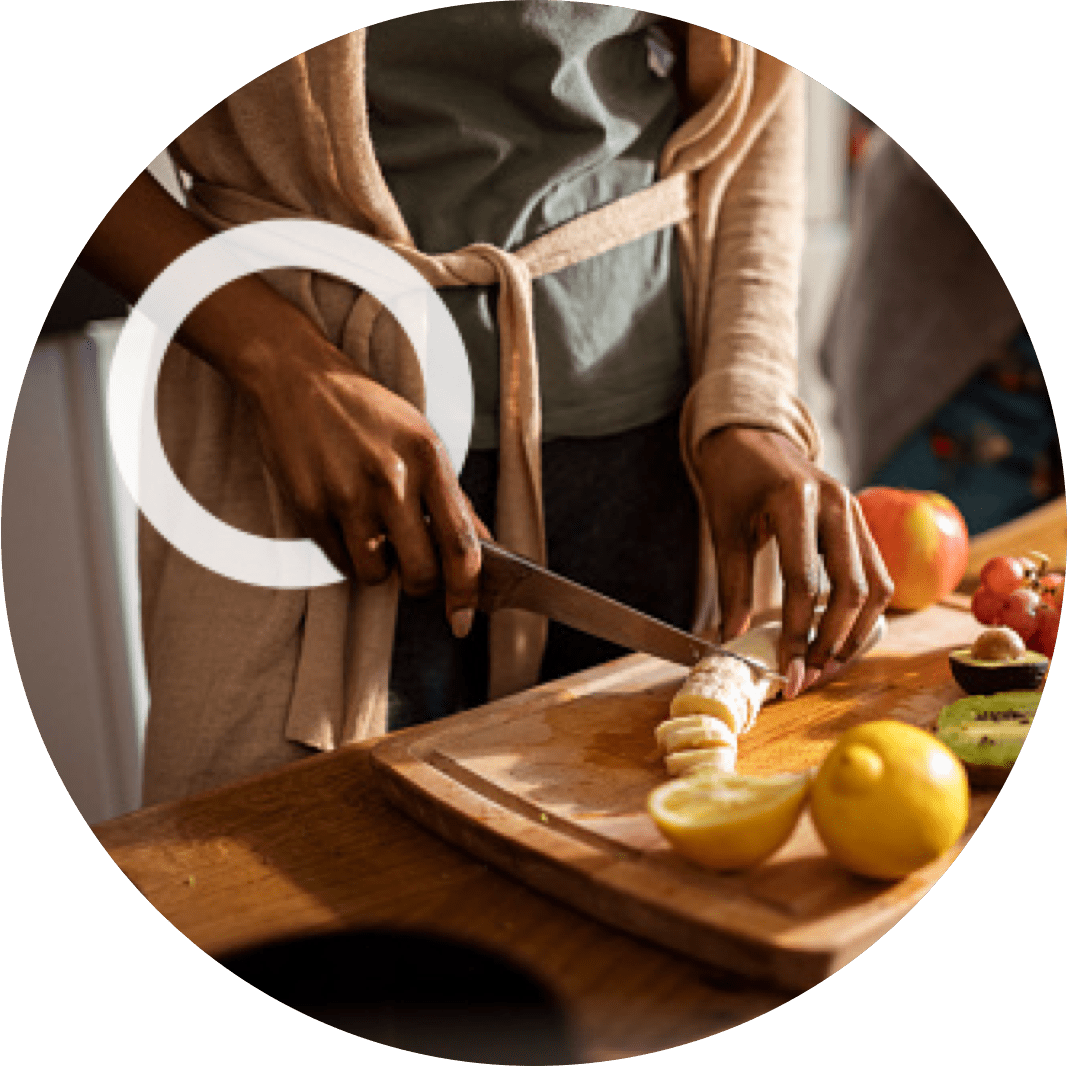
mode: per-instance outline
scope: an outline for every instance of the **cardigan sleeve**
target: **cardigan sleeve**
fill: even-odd
[[[703,436],[726,425],[745,425],[772,429],[786,435],[809,459],[818,460],[821,447],[817,426],[797,394],[797,305],[804,218],[804,81],[799,71],[789,69],[774,107],[725,189],[715,232],[707,338],[687,404],[690,459]]]

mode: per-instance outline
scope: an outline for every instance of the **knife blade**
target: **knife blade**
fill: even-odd
[[[478,607],[488,613],[504,608],[517,608],[530,611],[629,649],[643,652],[689,667],[712,654],[724,655],[745,663],[756,671],[785,682],[785,678],[758,661],[697,637],[542,567],[491,542],[481,540],[482,564],[479,585]]]

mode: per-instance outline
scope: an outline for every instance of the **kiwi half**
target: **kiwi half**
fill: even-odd
[[[974,656],[970,648],[962,648],[949,653],[949,665],[954,678],[964,691],[973,695],[984,695],[1012,691],[1035,690],[1041,686],[1048,670],[1049,659],[1040,653],[1027,650],[1019,658],[1004,660],[981,659]]]
[[[966,769],[971,783],[977,789],[996,788],[1003,784],[1019,754],[1038,705],[1041,694],[1033,691],[1012,691],[988,695],[971,696],[948,705],[939,713],[936,736],[959,757]]]

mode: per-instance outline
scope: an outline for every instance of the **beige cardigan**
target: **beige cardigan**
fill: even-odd
[[[497,539],[514,550],[543,561],[537,366],[530,316],[530,279],[669,223],[677,226],[693,384],[682,414],[682,451],[692,475],[692,448],[718,425],[745,424],[777,429],[815,459],[820,446],[815,426],[796,396],[795,310],[802,233],[803,87],[799,73],[748,46],[690,27],[688,85],[705,103],[675,132],[663,151],[660,182],[649,191],[573,221],[511,255],[483,244],[437,257],[419,253],[373,157],[363,92],[364,31],[348,34],[278,66],[230,96],[178,138],[171,152],[190,182],[189,207],[214,230],[271,217],[311,217],[357,228],[401,251],[434,285],[498,284],[502,387]],[[348,583],[304,592],[266,589],[230,582],[189,561],[141,523],[142,624],[151,700],[146,742],[145,803],[178,797],[296,758],[309,748],[323,750],[384,732],[397,583],[363,589]],[[169,458],[186,488],[220,519],[260,536],[300,536],[259,459],[249,409],[209,366],[174,346],[163,364],[158,395],[160,430]],[[373,298],[333,279],[295,270],[273,272],[267,280],[308,314],[353,363],[417,405],[424,401],[419,367],[404,336]],[[499,695],[534,683],[544,639],[544,619],[502,611],[491,626],[491,690]],[[714,564],[706,534],[696,629],[715,622]],[[775,594],[765,569],[765,600]]]

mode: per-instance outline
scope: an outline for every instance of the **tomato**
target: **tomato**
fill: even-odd
[[[1006,598],[981,585],[972,596],[971,609],[974,616],[982,625],[993,626],[1001,625],[1001,616],[1005,603]]]
[[[1050,605],[1060,611],[1063,599],[1064,587],[1064,575],[1057,573],[1048,573],[1039,578],[1040,592],[1044,600]]]
[[[1039,624],[1039,612],[1043,602],[1038,593],[1029,588],[1021,588],[1014,591],[1006,600],[1001,613],[1002,623],[1014,630],[1026,641],[1034,634]]]
[[[1002,596],[1006,597],[1022,585],[1025,579],[1025,567],[1023,561],[1017,558],[1005,556],[997,556],[987,561],[980,571],[980,582],[992,591]]]
[[[1056,641],[1061,611],[1049,608],[1040,611],[1036,628],[1031,637],[1027,642],[1028,648],[1048,657],[1052,657]]]

